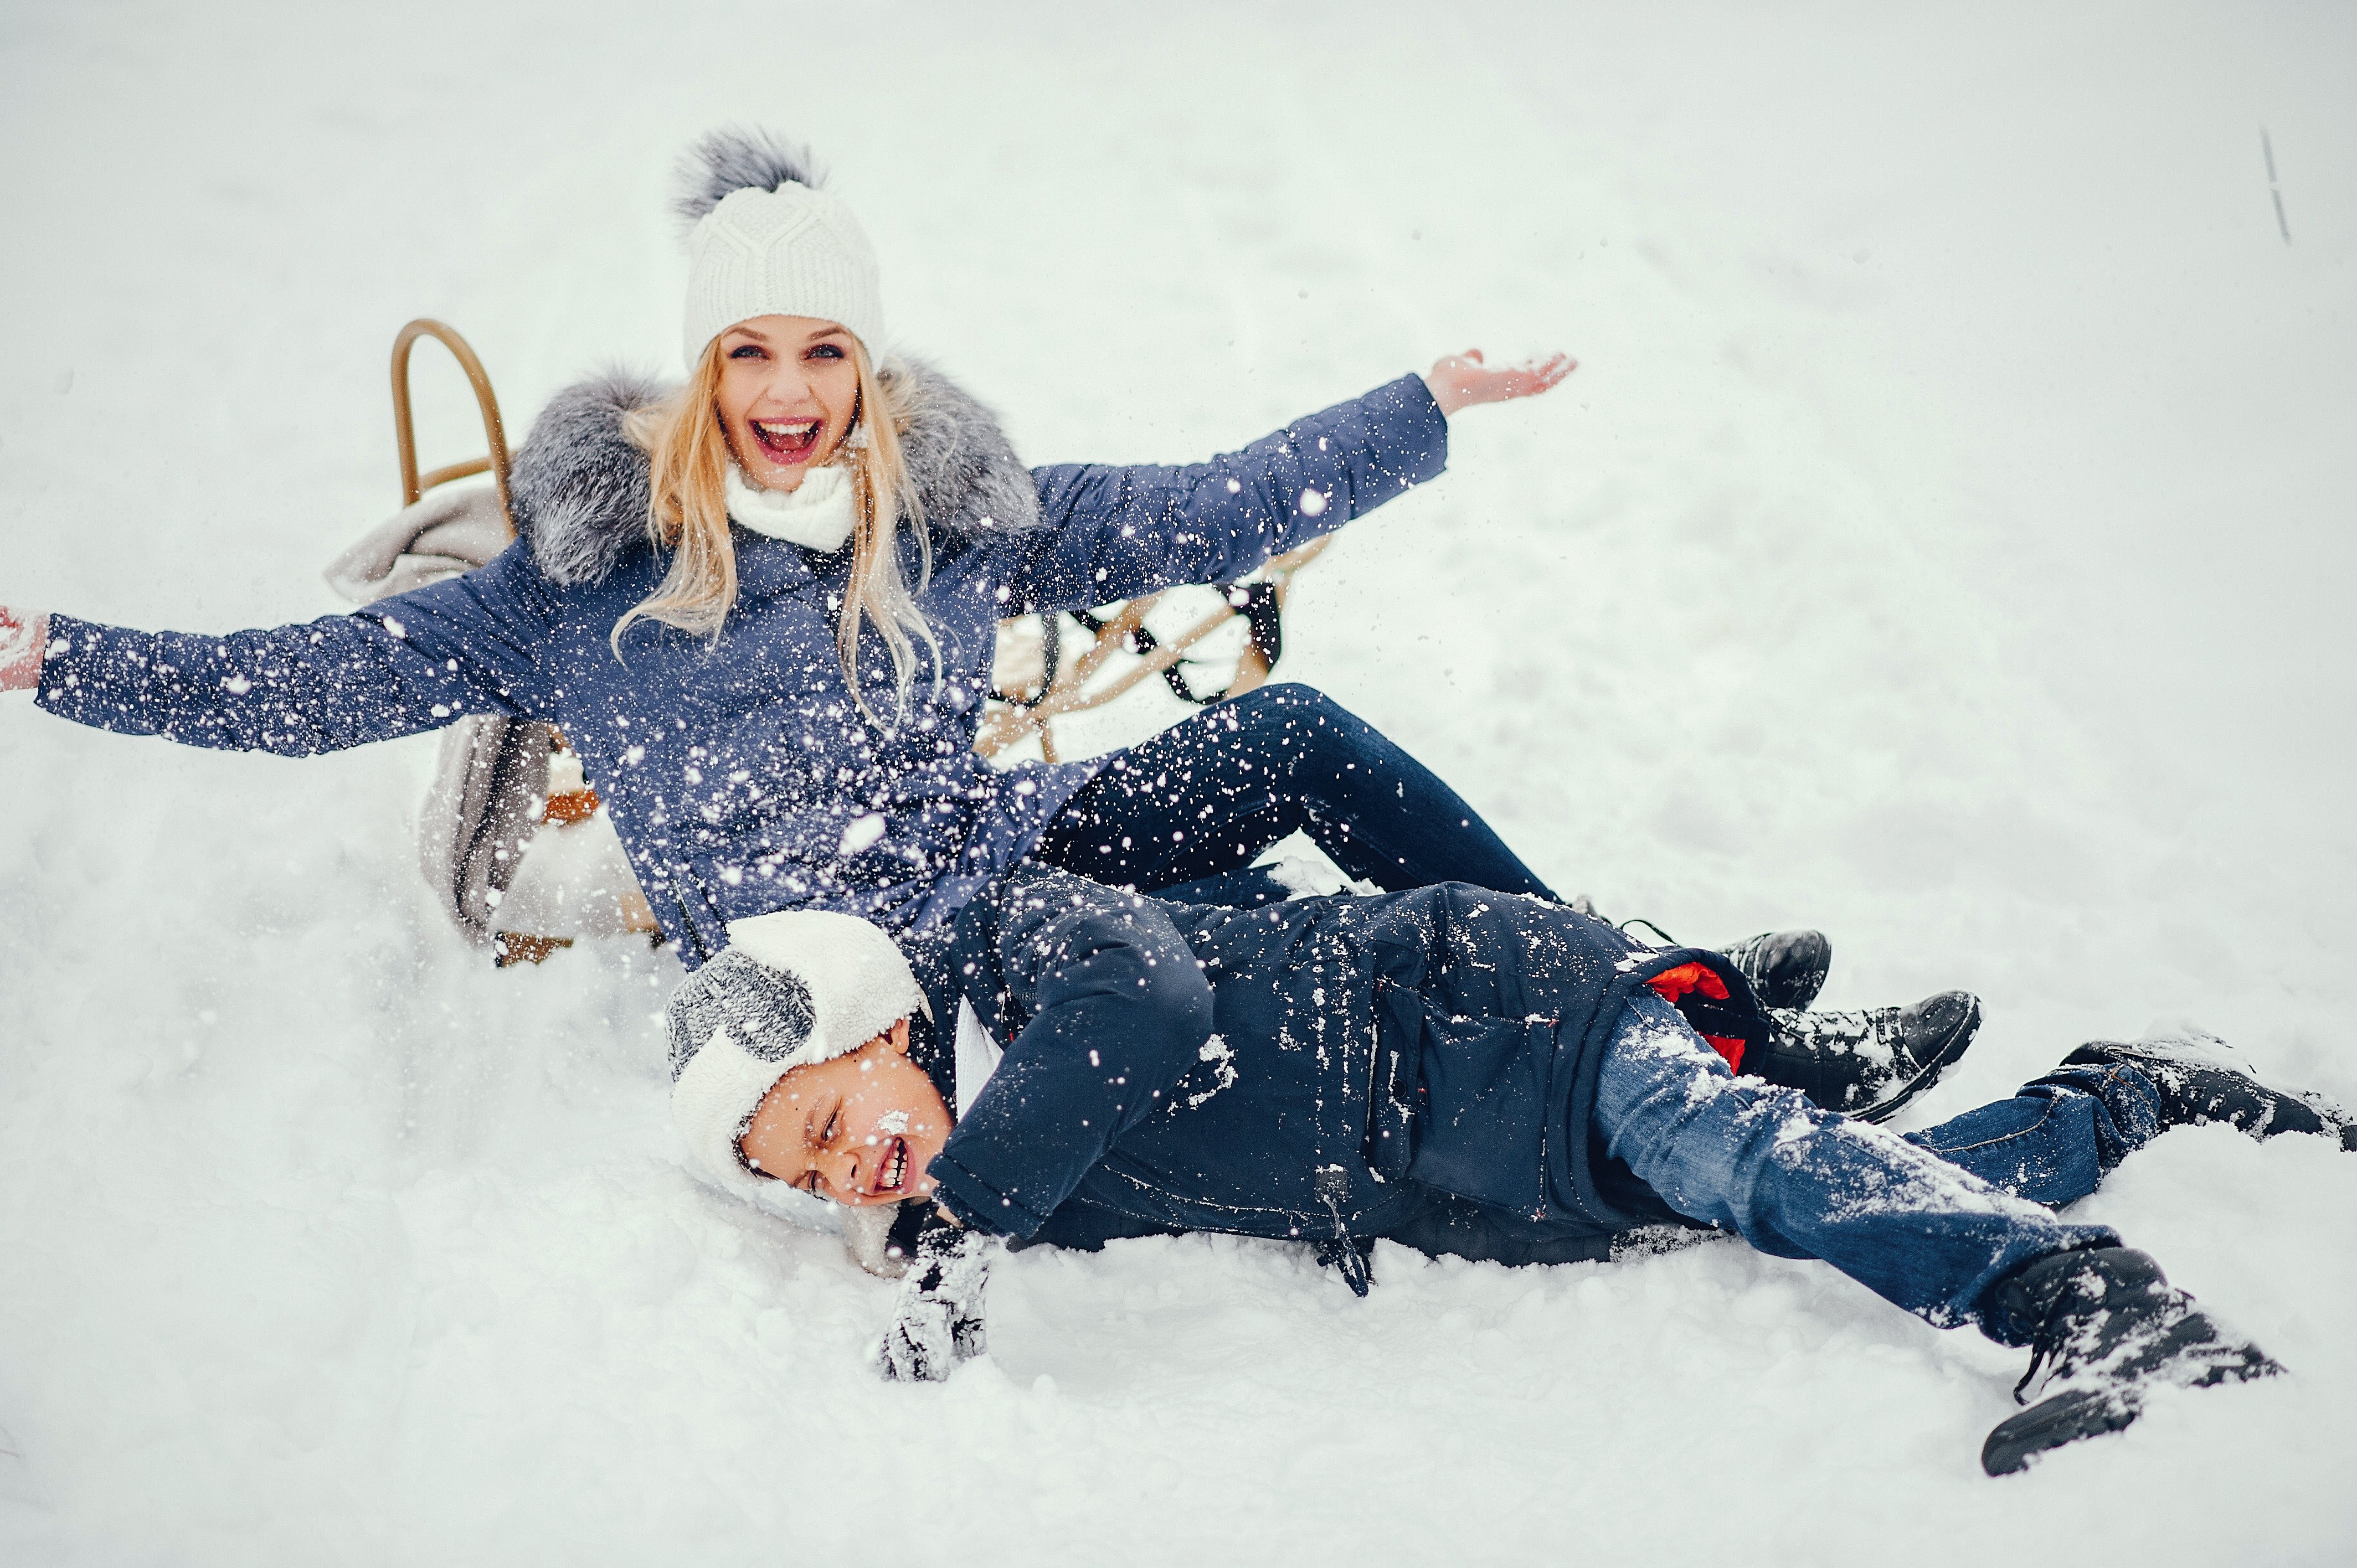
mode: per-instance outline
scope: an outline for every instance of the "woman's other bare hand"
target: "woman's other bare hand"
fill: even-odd
[[[1460,354],[1448,356],[1437,361],[1425,379],[1433,396],[1445,416],[1452,416],[1464,407],[1538,395],[1556,386],[1577,368],[1577,361],[1561,351],[1543,360],[1494,370],[1485,364],[1481,350],[1471,348]]]
[[[46,649],[48,617],[44,613],[0,606],[0,692],[31,689],[36,686]]]

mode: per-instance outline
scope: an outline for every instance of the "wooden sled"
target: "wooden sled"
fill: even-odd
[[[613,829],[575,756],[553,725],[473,714],[450,726],[419,822],[421,864],[453,923],[493,952],[499,966],[540,961],[581,937],[660,931]],[[1075,613],[1001,621],[992,685],[974,748],[993,761],[1036,740],[1045,761],[1060,760],[1055,721],[1106,706],[1157,675],[1186,703],[1205,706],[1259,686],[1282,653],[1282,615],[1295,575],[1330,543],[1330,535],[1278,558],[1237,583],[1178,590]],[[368,580],[330,568],[331,582],[361,599],[478,567],[515,538],[505,428],[489,377],[470,346],[448,325],[421,317],[402,328],[391,356],[394,424],[404,512],[380,532]],[[484,456],[419,472],[409,370],[415,342],[429,336],[448,349],[467,377],[480,414],[488,449]],[[1241,621],[1233,672],[1222,684],[1208,684],[1221,663],[1190,655]],[[1188,596],[1202,599],[1200,612],[1177,634],[1157,639],[1146,624],[1158,606],[1177,607]],[[489,473],[494,489],[438,509],[424,504],[439,486]]]
[[[448,727],[419,823],[421,865],[454,923],[472,940],[490,947],[500,966],[544,960],[583,935],[660,934],[619,839],[561,732],[550,725],[490,715],[471,715]],[[478,567],[516,537],[510,495],[510,454],[498,401],[479,359],[459,333],[439,321],[419,318],[396,336],[392,357],[392,392],[404,515],[425,523],[401,543],[397,563],[424,563],[421,568],[389,572],[385,587],[396,588]],[[410,366],[419,338],[432,338],[447,349],[466,376],[480,413],[487,454],[420,473],[413,418]],[[428,493],[452,482],[489,473],[492,493],[464,498],[465,509],[421,507]]]

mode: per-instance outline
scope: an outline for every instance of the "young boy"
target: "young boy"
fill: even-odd
[[[2345,1119],[2180,1047],[2088,1046],[2020,1094],[1906,1141],[1736,1070],[1768,1029],[1742,976],[1712,952],[1642,949],[1610,926],[1552,904],[1455,885],[1241,910],[1166,904],[1057,873],[1028,873],[962,917],[948,944],[909,966],[880,933],[845,917],[794,912],[737,924],[729,950],[693,976],[672,1003],[675,1116],[698,1161],[734,1187],[776,1179],[856,1210],[913,1199],[904,1239],[916,1256],[883,1357],[888,1376],[938,1378],[979,1348],[987,1238],[1093,1248],[1111,1237],[1209,1230],[1312,1241],[1362,1294],[1372,1239],[1512,1263],[1604,1258],[1615,1236],[1662,1223],[1729,1229],[1770,1254],[1821,1259],[1935,1326],[1972,1323],[2001,1344],[2029,1347],[2052,1392],[1990,1434],[1984,1466],[2004,1474],[2047,1448],[2128,1424],[2156,1384],[2210,1385],[2280,1371],[2263,1352],[2223,1331],[2108,1228],[2064,1223],[2042,1207],[2083,1197],[2120,1157],[2168,1124],[2222,1118],[2253,1132],[2323,1131],[2357,1144]]]

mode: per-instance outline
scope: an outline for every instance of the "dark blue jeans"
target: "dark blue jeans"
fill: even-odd
[[[2134,1069],[2084,1069],[2104,1084],[2073,1085],[2074,1069],[2029,1085],[2019,1097],[1981,1108],[1910,1139],[1822,1110],[1798,1090],[1737,1077],[1669,1004],[1641,993],[1617,1030],[1600,1066],[1592,1127],[1610,1151],[1681,1215],[1734,1231],[1763,1252],[1822,1260],[1900,1307],[1942,1326],[1975,1322],[1994,1337],[2014,1342],[2012,1326],[1986,1321],[1979,1308],[1988,1290],[2033,1261],[2059,1251],[2120,1243],[2109,1228],[2064,1223],[2041,1205],[2084,1196],[2120,1156],[2152,1134],[2121,1129],[2136,1122]]]
[[[1248,865],[1269,843],[1303,830],[1345,872],[1391,892],[1453,880],[1503,891],[1555,897],[1457,793],[1384,736],[1310,687],[1275,682],[1204,710],[1119,756],[1068,801],[1032,850],[1032,858],[1099,881],[1178,900],[1245,906],[1285,897],[1287,891]]]
[[[2144,1073],[2131,1065],[2063,1067],[2023,1086],[2013,1098],[1977,1107],[1925,1131],[1903,1135],[1910,1142],[2007,1191],[2058,1208],[2094,1191],[2103,1176],[2163,1130],[2158,1091]]]

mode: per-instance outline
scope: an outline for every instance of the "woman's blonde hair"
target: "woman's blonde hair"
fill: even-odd
[[[916,644],[921,641],[931,657],[936,685],[942,676],[940,646],[915,597],[929,585],[933,554],[921,505],[907,468],[900,439],[909,413],[900,378],[877,372],[863,344],[852,339],[859,398],[839,456],[852,467],[856,505],[852,563],[835,635],[854,703],[872,720],[876,718],[859,689],[859,638],[864,620],[873,619],[894,664],[897,708],[904,714],[916,671]],[[649,534],[658,549],[673,551],[671,566],[657,590],[617,620],[608,639],[619,658],[624,632],[643,618],[716,639],[737,596],[737,574],[726,498],[726,467],[735,460],[718,413],[717,393],[725,365],[719,338],[707,345],[688,381],[674,397],[626,416],[624,434],[651,456]],[[918,543],[919,573],[913,590],[901,577],[898,534],[905,520]]]

